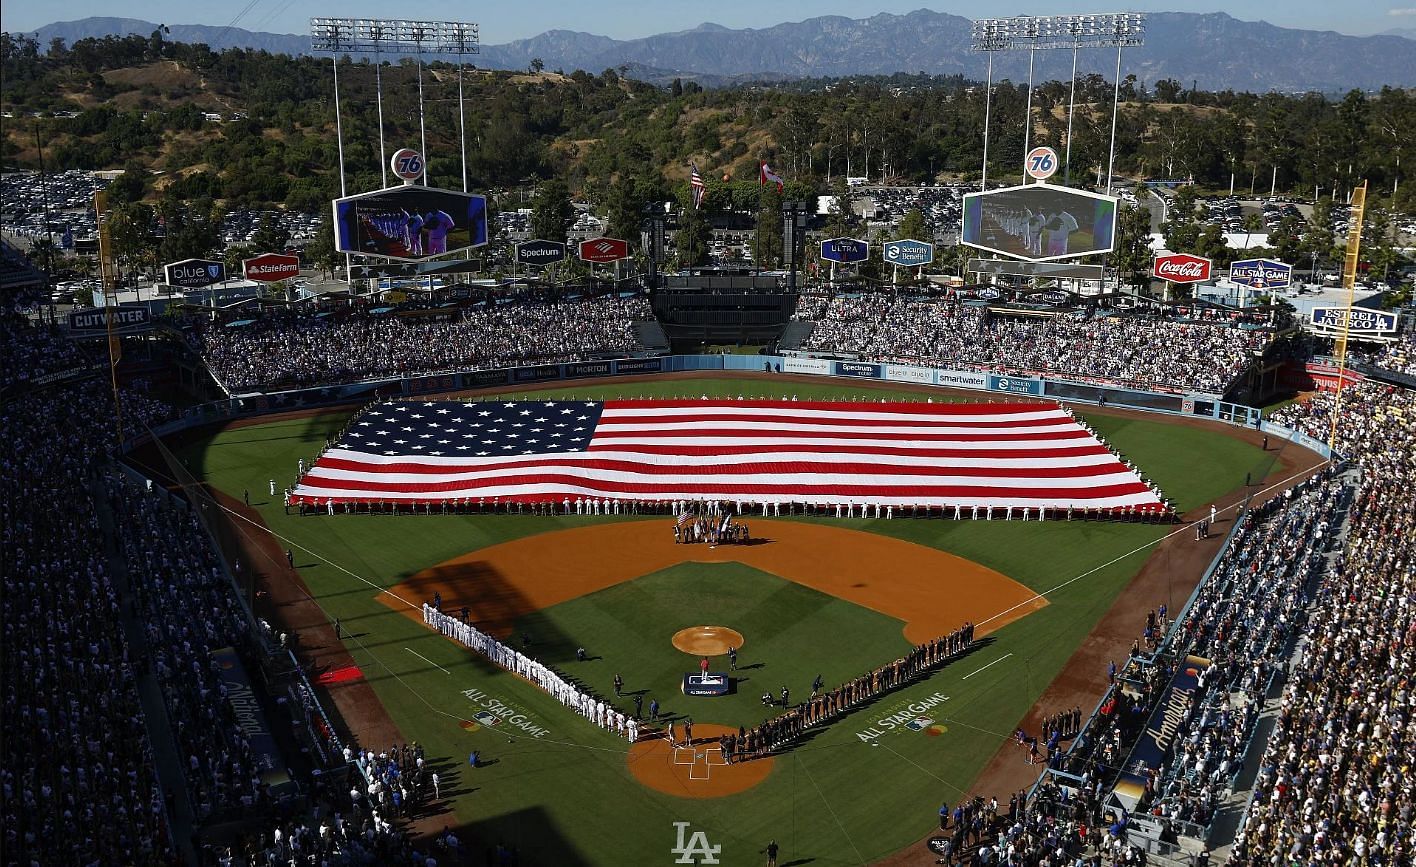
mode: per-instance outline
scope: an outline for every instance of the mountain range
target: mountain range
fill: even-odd
[[[905,73],[958,74],[981,81],[986,71],[986,56],[970,51],[970,20],[962,17],[923,9],[903,15],[884,13],[861,19],[825,16],[758,29],[732,29],[710,23],[688,30],[623,41],[576,31],[550,30],[529,39],[482,46],[475,65],[495,69],[525,69],[537,58],[549,69],[598,71],[627,66],[630,76],[663,84],[676,76],[712,87],[743,81]],[[1241,21],[1226,14],[1165,12],[1149,14],[1145,47],[1128,49],[1123,56],[1123,74],[1132,74],[1145,84],[1167,77],[1200,89],[1335,93],[1354,88],[1416,87],[1416,42],[1407,31],[1365,37],[1283,28],[1264,22]],[[309,37],[197,25],[169,25],[170,40],[206,43],[214,48],[241,47],[290,54],[309,53]],[[68,43],[87,37],[151,33],[158,25],[137,19],[95,17],[46,25],[34,33],[44,48],[56,37]],[[1063,78],[1070,73],[1070,53],[1056,50],[1037,53],[1037,80]],[[996,57],[994,78],[1026,78],[1027,52],[1010,52]],[[1109,49],[1083,51],[1080,69],[1110,76],[1115,56]]]

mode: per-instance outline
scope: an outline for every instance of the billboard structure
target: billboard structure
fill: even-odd
[[[1280,289],[1291,286],[1292,266],[1277,260],[1259,259],[1233,261],[1230,267],[1230,281],[1254,288]]]
[[[486,198],[478,195],[413,185],[408,185],[337,199],[333,203],[335,241],[338,252],[408,261],[418,261],[485,245],[488,239]]]
[[[1031,184],[965,195],[960,242],[968,246],[1031,262],[1053,261],[1111,252],[1114,248],[1117,208],[1115,197],[1044,184]]]
[[[821,241],[821,258],[831,261],[846,264],[864,261],[868,258],[868,243],[862,240],[843,237]]]
[[[166,284],[188,288],[200,288],[226,280],[224,262],[192,258],[163,265]]]

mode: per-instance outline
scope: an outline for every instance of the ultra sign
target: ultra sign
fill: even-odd
[[[200,288],[216,283],[222,282],[225,278],[224,264],[218,261],[198,259],[189,259],[166,264],[164,268],[165,280],[168,285],[190,288]]]
[[[1275,260],[1257,259],[1236,261],[1230,265],[1230,280],[1236,283],[1253,287],[1261,286],[1272,289],[1288,287],[1291,283],[1292,266]]]
[[[911,239],[902,240],[885,242],[884,247],[884,261],[891,264],[911,267],[927,265],[934,260],[934,244]]]
[[[863,261],[868,258],[868,243],[862,240],[847,238],[837,238],[821,242],[821,258],[832,261],[843,263],[851,263]]]

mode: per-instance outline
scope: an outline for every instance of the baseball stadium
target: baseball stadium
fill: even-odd
[[[842,175],[833,144],[797,151],[794,108],[754,90],[640,83],[629,65],[601,76],[476,69],[476,24],[311,18],[311,53],[335,58],[320,104],[334,139],[305,235],[290,203],[233,217],[263,194],[214,169],[225,203],[185,193],[208,168],[137,182],[140,172],[71,168],[79,138],[37,144],[38,170],[6,173],[1,282],[4,365],[4,684],[3,865],[517,865],[942,865],[1409,866],[1416,857],[1416,690],[1416,323],[1400,199],[1383,155],[1354,149],[1341,197],[1286,198],[1217,194],[1218,181],[1150,177],[1122,80],[1083,108],[1052,97],[1035,121],[1030,64],[1026,109],[994,74],[994,53],[1062,48],[1143,49],[1144,14],[972,21],[987,78],[951,93],[982,153],[967,171],[870,170],[871,149],[847,132],[842,145],[866,176]],[[521,173],[469,152],[462,113],[494,101],[505,153],[544,135],[563,88],[579,88],[575,136],[616,99],[687,135],[676,163],[635,178],[599,138],[546,138],[557,171],[531,177],[535,206],[522,208]],[[67,55],[30,56],[6,33],[7,100],[26,69],[58,88]],[[157,33],[130,46],[149,66],[225,72]],[[218,116],[228,156],[276,134],[272,115]],[[761,126],[750,150],[692,145],[710,120]],[[48,237],[93,231],[93,286],[60,290],[89,254]],[[1280,235],[1302,219],[1308,279]],[[163,150],[173,162],[202,139],[196,120]],[[837,99],[839,81],[789,99]],[[1245,231],[1224,233],[1231,200]],[[195,229],[197,200],[218,219]],[[1321,286],[1319,248],[1337,273]],[[121,50],[115,36],[82,49]]]

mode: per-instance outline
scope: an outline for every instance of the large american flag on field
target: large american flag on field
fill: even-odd
[[[381,403],[359,415],[300,481],[293,495],[298,502],[487,500],[535,502],[583,498],[634,500],[714,499],[750,502],[870,503],[901,505],[1156,509],[1161,499],[1102,443],[1059,407],[1034,403],[970,404],[815,402],[765,400],[586,400]]]

